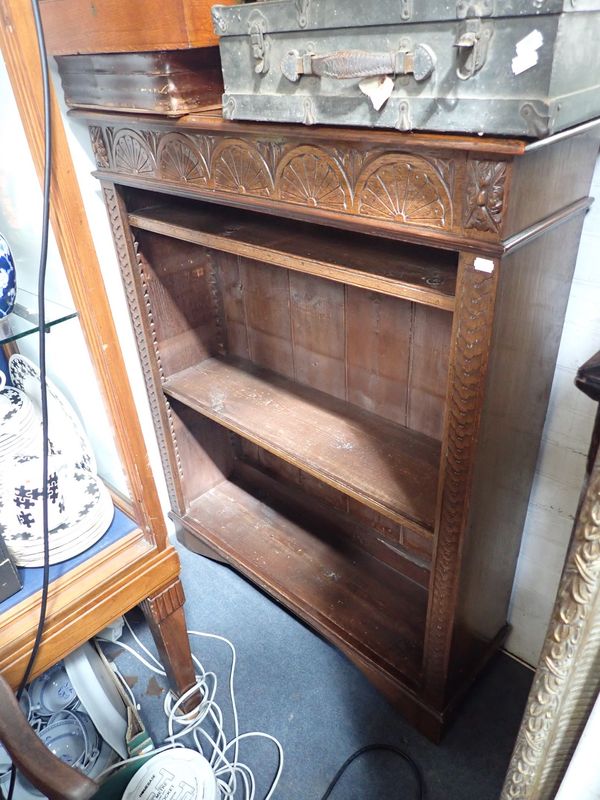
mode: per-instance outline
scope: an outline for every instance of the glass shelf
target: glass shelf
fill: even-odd
[[[38,301],[37,295],[18,288],[16,302],[13,312],[0,321],[0,346],[24,337],[39,330]],[[78,316],[77,311],[50,301],[46,299],[46,321],[45,328],[47,332],[55,325]]]

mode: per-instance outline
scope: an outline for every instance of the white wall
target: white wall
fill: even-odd
[[[600,739],[600,698],[598,698],[588,720],[581,738],[566,773],[555,800],[598,800],[600,796],[600,764],[598,758],[598,743]]]
[[[559,352],[550,401],[524,532],[511,603],[510,618],[513,629],[507,643],[507,649],[529,663],[537,663],[552,609],[572,528],[585,470],[585,464],[597,405],[575,388],[574,381],[577,368],[600,349],[600,159],[597,164],[591,193],[598,198],[586,218]]]

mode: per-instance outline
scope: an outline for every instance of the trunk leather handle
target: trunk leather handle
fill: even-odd
[[[309,54],[302,55],[296,50],[289,51],[281,62],[281,71],[288,80],[296,83],[302,75],[310,75],[340,79],[364,78],[385,75],[399,75],[412,74],[417,81],[425,80],[433,73],[436,63],[436,57],[429,45],[419,44],[412,51],[380,52],[372,52],[357,50],[338,51],[321,55]]]

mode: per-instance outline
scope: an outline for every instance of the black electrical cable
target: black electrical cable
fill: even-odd
[[[374,744],[363,747],[350,756],[340,768],[327,789],[321,800],[327,800],[345,771],[357,758],[368,752],[378,751],[389,752],[396,754],[409,764],[416,780],[417,786],[417,800],[424,800],[425,796],[425,780],[419,765],[406,753],[398,748],[390,745],[380,744]]]
[[[46,383],[46,352],[45,289],[49,228],[50,193],[52,165],[51,150],[51,119],[50,84],[47,54],[39,8],[37,0],[31,0],[35,24],[42,75],[44,118],[44,175],[42,224],[38,284],[39,357],[42,421],[42,483],[43,489],[42,510],[44,552],[43,577],[38,626],[31,653],[17,692],[17,699],[20,699],[24,689],[30,678],[39,650],[45,625],[49,583],[48,491],[48,413]],[[12,766],[7,799],[12,800],[15,786],[16,772]]]

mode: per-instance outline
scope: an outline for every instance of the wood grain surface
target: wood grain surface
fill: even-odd
[[[439,442],[367,413],[318,391],[296,384],[270,371],[237,360],[209,359],[169,378],[163,386],[167,394],[259,445],[384,514],[420,532],[432,531],[439,458]]]
[[[190,509],[186,520],[203,529],[210,544],[227,557],[234,557],[236,565],[272,594],[311,618],[319,628],[334,633],[371,660],[383,665],[392,674],[415,680],[419,669],[427,591],[370,556],[345,538],[339,538],[324,525],[314,532],[279,512],[272,502],[265,503],[227,480],[200,497]]]
[[[214,32],[210,15],[211,2],[207,0],[170,0],[167,8],[160,0],[64,0],[42,0],[40,4],[45,36],[49,52],[53,55],[83,53],[110,53],[213,46],[218,44],[218,38]],[[220,0],[221,4],[232,4],[238,0]]]
[[[207,205],[167,203],[161,207],[142,209],[130,214],[129,221],[132,227],[158,233],[297,271],[319,276],[351,286],[356,286],[449,310],[453,309],[457,267],[455,255],[443,251],[400,244],[348,232],[337,231],[299,222],[280,221],[276,224],[267,216]]]

